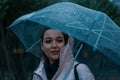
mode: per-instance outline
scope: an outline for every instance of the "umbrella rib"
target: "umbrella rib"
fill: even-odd
[[[102,28],[99,34],[98,33],[98,37],[94,46],[93,52],[94,51],[95,51],[98,43],[100,39],[104,26],[106,19],[106,15],[104,18],[104,22],[102,26]],[[104,15],[105,15],[105,14],[104,13]]]
[[[120,32],[120,31],[116,30],[118,31],[108,30],[102,30],[105,32]],[[91,31],[102,31],[100,30],[94,29]]]
[[[24,21],[30,18],[30,17],[34,15],[35,12],[31,12],[33,13],[27,14],[25,15],[20,17],[20,18],[15,20],[15,22],[13,22],[11,26],[7,27],[8,30],[10,28],[17,24],[21,23],[22,22],[26,22]]]
[[[120,30],[120,27],[119,29],[118,25],[114,24],[116,23],[110,19],[112,24],[116,25],[113,27],[115,27]],[[109,17],[108,16],[108,18],[109,18]]]
[[[116,42],[102,35],[100,36],[102,37],[109,40],[114,43],[118,45],[120,45],[120,44],[119,44]],[[98,36],[99,34],[93,31],[93,33],[97,34]]]
[[[35,42],[32,46],[26,50],[26,52],[30,51],[31,48],[32,48],[42,40],[39,40]]]
[[[85,30],[90,30],[87,28],[81,28],[77,27],[76,29]],[[69,27],[75,29],[71,26],[69,26]]]
[[[77,21],[75,22],[70,22],[73,23],[78,23],[82,25],[84,27],[76,27],[76,29],[85,30],[89,30],[89,28],[88,28],[84,25]],[[69,24],[64,25],[71,28],[74,28],[74,26],[72,26]]]

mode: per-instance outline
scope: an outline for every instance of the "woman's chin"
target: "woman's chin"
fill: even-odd
[[[59,58],[59,56],[55,55],[57,56],[53,56],[52,59],[54,61],[58,60]]]

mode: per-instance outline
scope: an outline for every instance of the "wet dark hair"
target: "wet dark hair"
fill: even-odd
[[[52,28],[48,28],[48,27],[44,29],[41,35],[41,46],[43,42],[44,33],[48,30]],[[66,46],[69,36],[63,33],[62,33],[64,37],[65,43]],[[43,50],[43,55],[47,60],[48,58],[45,54]]]
[[[43,39],[44,33],[48,30],[52,28],[48,28],[48,27],[44,29],[41,35],[41,44],[43,41]],[[65,43],[66,46],[69,36],[67,34],[62,33],[64,37]]]

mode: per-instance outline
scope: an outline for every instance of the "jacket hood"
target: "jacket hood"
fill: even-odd
[[[57,77],[63,76],[71,63],[74,57],[72,52],[74,41],[72,37],[69,37],[67,44],[61,49],[60,53],[59,62],[59,66],[57,71],[52,79],[52,80],[56,80],[59,78]],[[40,73],[41,71],[40,72],[41,68],[42,66],[43,68],[43,64],[45,60],[44,56],[43,58],[42,56],[39,67],[36,69],[34,73],[39,75],[43,78],[46,76],[42,73]]]
[[[72,52],[74,41],[72,37],[69,37],[67,44],[61,49],[60,54],[60,65],[62,65],[66,63],[69,63],[73,58],[73,53]]]

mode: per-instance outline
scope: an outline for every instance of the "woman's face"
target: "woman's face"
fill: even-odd
[[[45,54],[48,58],[50,62],[51,63],[52,63],[57,60],[59,59],[60,51],[63,46],[64,48],[65,42],[64,37],[62,33],[56,30],[50,29],[48,29],[48,31],[47,29],[43,35],[42,49],[45,53]]]

